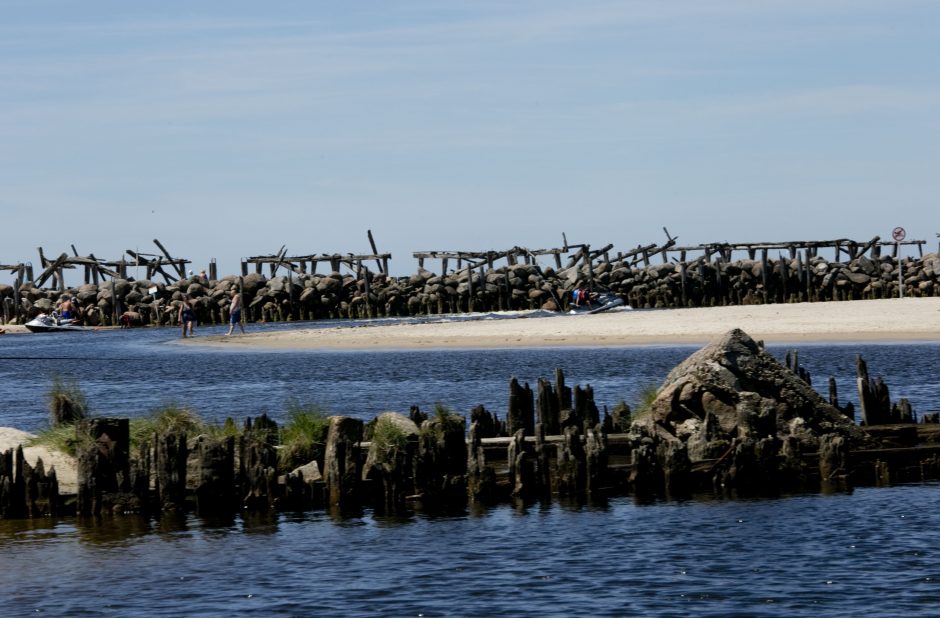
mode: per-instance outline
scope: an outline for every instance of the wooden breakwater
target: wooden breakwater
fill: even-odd
[[[766,415],[738,406],[736,426],[729,434],[703,414],[700,435],[682,443],[663,435],[664,424],[649,432],[626,404],[599,411],[591,386],[567,385],[562,371],[556,369],[554,382],[540,378],[534,388],[513,378],[509,381],[507,409],[503,419],[479,405],[465,418],[441,408],[430,416],[413,407],[408,416],[387,412],[367,423],[355,418],[334,415],[308,449],[286,458],[277,423],[264,416],[247,420],[240,430],[222,435],[190,435],[180,429],[156,433],[132,448],[128,418],[90,418],[77,423],[78,495],[60,496],[55,471],[25,463],[22,448],[0,455],[0,518],[31,518],[58,515],[154,514],[192,510],[204,515],[249,511],[371,508],[386,514],[415,509],[461,509],[472,503],[563,499],[581,501],[631,494],[641,499],[682,497],[704,492],[725,496],[775,495],[779,492],[940,479],[940,425],[936,413],[925,414],[921,424],[903,399],[893,404],[882,379],[870,379],[866,364],[859,358],[857,373],[864,437],[831,423],[817,435],[797,437],[768,428]],[[786,391],[793,392],[795,381],[808,386],[811,377],[800,367],[795,351],[779,371],[788,373]],[[830,382],[830,398],[848,426],[854,422],[854,408],[840,405]],[[820,419],[805,418],[800,422],[810,427]]]
[[[865,242],[845,240],[774,243],[716,243],[682,248],[668,233],[666,242],[614,253],[613,246],[568,245],[554,249],[513,248],[505,251],[469,252],[416,252],[419,271],[405,278],[388,275],[389,254],[288,256],[283,248],[276,254],[245,259],[241,274],[218,277],[214,261],[207,273],[185,274],[188,261],[163,253],[155,256],[132,252],[136,261],[105,262],[63,254],[53,261],[43,257],[44,269],[36,278],[26,265],[0,266],[17,274],[13,285],[0,284],[0,321],[21,323],[41,313],[54,311],[65,297],[75,298],[79,313],[87,325],[175,325],[184,295],[190,300],[200,324],[227,323],[232,289],[242,295],[243,319],[249,322],[432,315],[477,311],[568,309],[572,291],[580,281],[596,289],[611,290],[635,308],[663,308],[847,300],[909,296],[934,296],[940,292],[940,258],[934,253],[922,255],[924,241],[884,243],[877,237]],[[65,288],[64,267],[86,268],[84,285]],[[919,256],[902,258],[897,252],[902,244],[916,247]],[[144,279],[129,278],[129,266],[146,269]],[[438,274],[422,267],[426,263],[440,261]],[[328,264],[328,272],[317,273],[317,264]],[[819,254],[824,250],[834,253],[831,259]]]

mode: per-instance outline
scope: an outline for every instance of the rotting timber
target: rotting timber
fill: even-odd
[[[940,426],[937,412],[923,413],[921,424],[904,398],[892,403],[883,379],[871,379],[861,357],[856,370],[863,425],[856,425],[854,406],[840,404],[831,379],[828,400],[815,392],[794,351],[780,364],[744,333],[736,329],[693,354],[669,374],[649,407],[633,414],[626,404],[599,411],[591,386],[568,386],[560,369],[552,381],[540,378],[535,389],[513,378],[509,382],[507,410],[503,418],[479,406],[466,418],[442,408],[429,415],[413,407],[408,416],[388,411],[370,422],[343,416],[331,416],[322,441],[309,461],[285,461],[279,457],[278,424],[265,416],[247,420],[236,437],[190,436],[178,431],[156,435],[132,451],[128,419],[90,418],[77,425],[79,481],[78,496],[60,496],[54,470],[25,463],[21,449],[0,456],[0,518],[30,518],[69,514],[82,516],[193,510],[202,515],[252,511],[328,509],[341,513],[371,508],[380,513],[465,509],[471,503],[603,500],[614,495],[632,495],[642,500],[691,496],[704,492],[725,497],[777,495],[788,492],[940,479]]]
[[[289,255],[284,246],[275,254],[244,259],[240,275],[219,276],[213,260],[206,275],[186,276],[188,260],[173,257],[157,239],[158,254],[127,250],[128,258],[112,261],[64,253],[52,261],[40,250],[43,270],[35,277],[30,263],[0,266],[16,275],[13,285],[0,284],[0,321],[18,324],[53,310],[63,294],[77,298],[81,317],[87,325],[116,325],[123,313],[133,325],[175,325],[183,295],[188,297],[200,324],[227,323],[232,289],[242,294],[243,317],[247,322],[415,316],[515,310],[566,310],[572,291],[579,282],[612,292],[633,308],[665,308],[854,300],[940,294],[940,257],[935,253],[923,254],[925,241],[882,242],[878,236],[866,241],[846,240],[737,243],[713,243],[683,247],[666,231],[667,241],[615,252],[612,243],[600,247],[564,242],[563,247],[536,249],[517,247],[495,251],[425,251],[413,253],[419,264],[417,272],[404,278],[389,275],[390,254],[378,252],[370,235],[373,254],[319,254]],[[66,289],[65,269],[84,268],[85,284]],[[917,256],[901,257],[900,247],[916,248]],[[425,263],[440,260],[439,273],[424,268]],[[143,279],[132,279],[130,271],[145,270]],[[318,264],[328,264],[325,272],[318,272]]]

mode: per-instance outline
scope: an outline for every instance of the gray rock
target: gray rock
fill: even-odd
[[[713,458],[735,438],[759,440],[771,437],[782,439],[793,436],[799,440],[804,451],[811,452],[817,448],[819,436],[830,433],[844,436],[848,443],[856,446],[871,443],[864,433],[795,374],[762,349],[743,331],[734,329],[692,355],[671,371],[646,415],[634,423],[634,429],[669,440],[687,442],[691,461]],[[689,420],[702,421],[697,430],[695,423]]]

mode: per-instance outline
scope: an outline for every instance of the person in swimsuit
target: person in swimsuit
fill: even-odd
[[[241,297],[236,288],[231,290],[230,319],[230,327],[226,335],[230,335],[233,333],[236,323],[240,328],[242,333],[244,334],[245,330],[240,318],[241,310]]]
[[[59,307],[59,316],[61,320],[68,320],[74,318],[74,309],[71,297],[66,296],[62,301]]]
[[[193,309],[189,302],[188,297],[184,296],[181,304],[179,310],[178,320],[181,326],[183,339],[187,337],[187,330],[190,336],[194,336],[193,327],[195,318]]]

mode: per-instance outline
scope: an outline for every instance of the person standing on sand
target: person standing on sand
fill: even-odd
[[[183,296],[182,302],[179,309],[178,320],[181,325],[183,338],[187,338],[187,329],[190,337],[194,336],[193,327],[195,316],[187,296]]]
[[[244,335],[245,334],[245,330],[240,318],[241,312],[241,296],[236,288],[231,290],[230,319],[230,327],[226,335],[231,335],[233,332],[236,324],[238,325]]]

